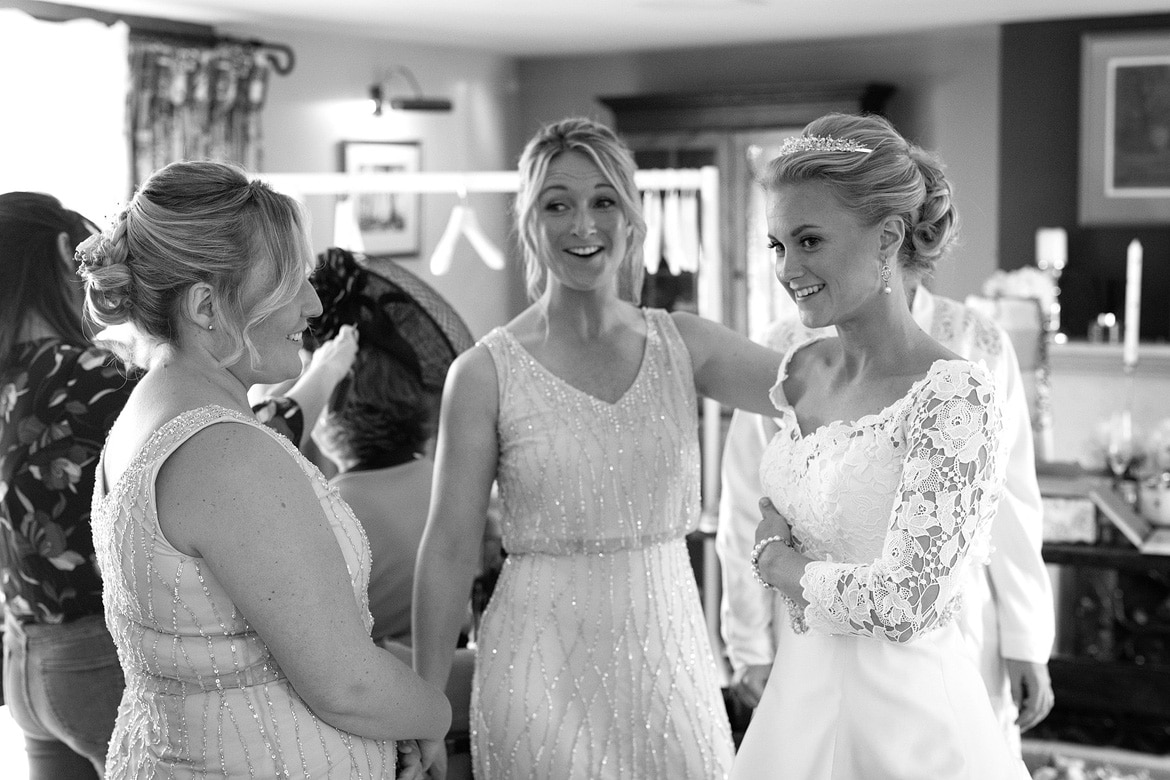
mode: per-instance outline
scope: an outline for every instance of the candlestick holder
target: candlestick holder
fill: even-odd
[[[1050,277],[1052,284],[1052,297],[1046,313],[1046,329],[1055,341],[1061,341],[1059,334],[1061,323],[1061,307],[1059,302],[1060,282],[1063,270],[1067,262],[1067,232],[1062,228],[1039,228],[1036,235],[1036,263],[1038,268]]]

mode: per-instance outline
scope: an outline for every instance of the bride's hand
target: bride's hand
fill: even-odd
[[[764,539],[775,536],[779,536],[785,545],[792,545],[792,534],[790,526],[787,520],[774,506],[769,498],[765,496],[758,501],[762,519],[755,532],[755,539],[756,543]]]

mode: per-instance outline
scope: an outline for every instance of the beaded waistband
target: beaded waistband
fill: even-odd
[[[623,537],[604,539],[588,539],[543,540],[538,544],[527,545],[506,539],[504,545],[510,555],[550,555],[554,556],[599,555],[643,549],[661,545],[684,538],[676,531],[667,531],[654,534],[647,534],[635,537]]]

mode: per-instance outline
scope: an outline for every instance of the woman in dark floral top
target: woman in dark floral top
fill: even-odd
[[[0,286],[0,590],[4,603],[4,690],[12,716],[25,734],[31,778],[100,777],[123,683],[118,657],[103,619],[101,579],[95,565],[90,528],[90,503],[99,451],[134,382],[108,353],[90,344],[82,328],[80,288],[72,256],[76,245],[94,231],[88,221],[45,194],[13,192],[0,195],[0,267],[6,282]]]

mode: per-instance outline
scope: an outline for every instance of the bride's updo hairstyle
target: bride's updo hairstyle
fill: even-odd
[[[624,217],[632,229],[627,239],[627,248],[618,277],[620,298],[637,304],[640,300],[644,274],[643,249],[646,227],[641,211],[641,200],[635,180],[636,165],[630,149],[611,129],[590,119],[574,117],[547,124],[528,142],[519,160],[520,185],[516,201],[517,228],[525,262],[527,293],[532,300],[539,298],[545,286],[544,259],[549,251],[539,224],[540,196],[551,161],[562,153],[573,151],[583,154],[594,163],[616,191]]]
[[[158,346],[180,347],[181,298],[193,283],[208,283],[213,291],[214,328],[229,337],[231,348],[219,363],[230,366],[247,350],[254,365],[259,357],[248,334],[260,321],[296,296],[312,264],[301,208],[295,200],[249,178],[241,169],[228,163],[204,162],[175,162],[151,174],[109,228],[78,246],[79,273],[86,283],[86,315],[100,327],[130,323],[149,351]],[[256,300],[244,300],[251,290],[262,291]],[[256,273],[261,284],[247,284]]]
[[[902,268],[919,278],[929,275],[957,238],[959,219],[952,200],[952,191],[939,157],[904,139],[887,119],[879,116],[832,113],[810,122],[799,136],[784,143],[777,156],[767,164],[759,180],[767,191],[791,183],[825,181],[842,205],[872,226],[893,215],[905,225],[905,236],[897,257]]]

